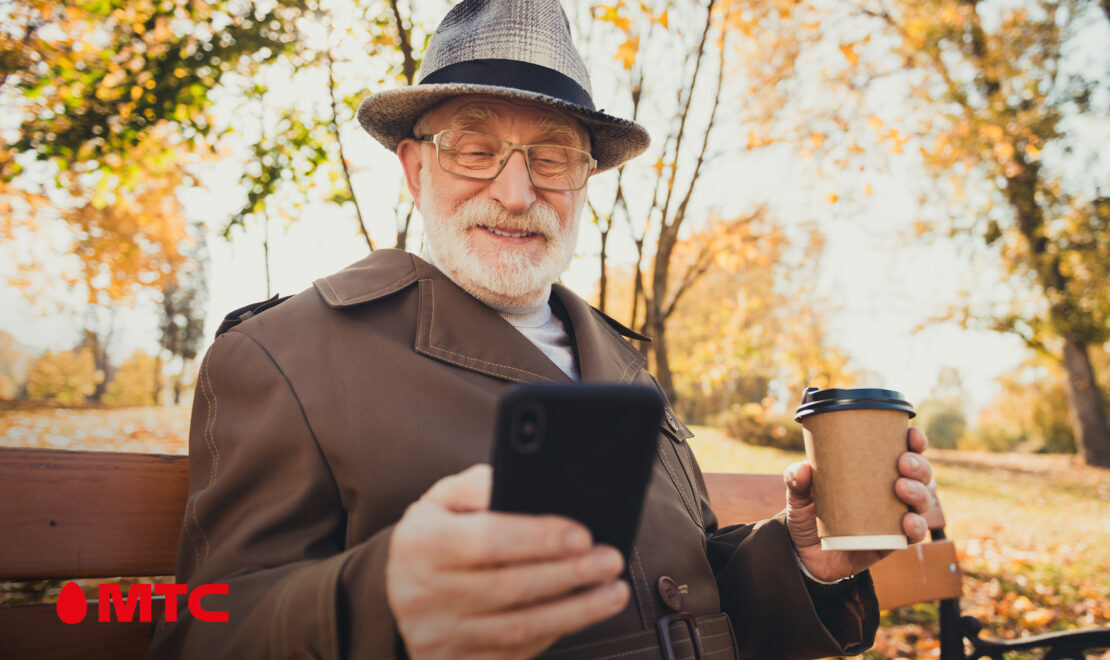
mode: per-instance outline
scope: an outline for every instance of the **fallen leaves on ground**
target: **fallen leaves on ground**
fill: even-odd
[[[1055,455],[997,454],[948,450],[929,450],[927,454],[935,468],[949,538],[954,539],[961,568],[965,573],[961,614],[976,616],[984,623],[982,638],[1012,639],[1061,630],[1110,626],[1110,471],[1083,465],[1076,456]],[[938,607],[931,603],[885,612],[876,642],[864,658],[939,658]],[[804,459],[803,453],[743,445],[710,428],[697,428],[691,443],[704,471],[781,473],[789,463]],[[1039,654],[1012,653],[1007,659],[1038,658]],[[1088,657],[1110,659],[1110,651]]]
[[[189,408],[185,406],[163,406],[157,407],[107,408],[37,408],[0,411],[0,446],[74,450],[151,453],[184,455],[188,453],[188,440]]]

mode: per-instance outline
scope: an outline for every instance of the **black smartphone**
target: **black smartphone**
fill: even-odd
[[[574,385],[521,385],[505,393],[499,404],[496,435],[492,457],[493,481],[491,509],[508,512],[563,515],[579,521],[589,528],[596,542],[610,544],[629,557],[638,527],[645,493],[652,470],[663,407],[662,399],[654,389],[638,386],[580,384]]]

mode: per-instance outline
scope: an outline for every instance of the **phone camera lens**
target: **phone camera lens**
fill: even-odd
[[[518,419],[514,440],[518,450],[524,453],[532,453],[539,449],[543,441],[541,427],[540,412],[534,409],[524,409]]]

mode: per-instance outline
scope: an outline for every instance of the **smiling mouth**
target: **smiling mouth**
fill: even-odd
[[[480,225],[481,228],[497,236],[512,238],[526,238],[539,235],[536,232],[522,232],[510,231],[490,226]]]

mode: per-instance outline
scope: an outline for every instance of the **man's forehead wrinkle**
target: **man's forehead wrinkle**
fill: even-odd
[[[512,112],[512,106],[502,107],[503,103],[478,100],[466,103],[454,111],[447,123],[448,128],[458,130],[474,129],[486,125],[495,125],[508,121],[507,112]],[[556,140],[574,146],[589,148],[588,132],[574,120],[542,109],[543,113],[533,121],[542,141]]]
[[[454,129],[467,129],[484,124],[495,123],[503,120],[503,115],[495,108],[485,103],[468,103],[455,112],[449,122],[449,126]]]

